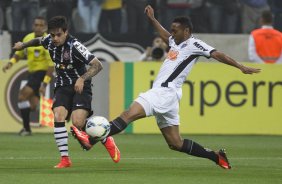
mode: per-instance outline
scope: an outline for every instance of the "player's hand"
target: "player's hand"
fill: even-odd
[[[76,82],[74,88],[77,93],[81,94],[83,90],[84,84],[84,79],[80,77],[79,77]]]
[[[2,70],[4,73],[11,68],[13,64],[10,62],[9,62],[4,66],[3,65]]]
[[[146,14],[150,19],[154,19],[155,17],[154,16],[154,12],[153,8],[149,5],[145,7],[144,13],[146,13]]]
[[[25,47],[22,46],[24,45],[23,42],[18,42],[14,44],[13,49],[16,50],[21,50]]]
[[[262,70],[261,69],[250,67],[242,65],[240,68],[240,70],[245,74],[249,74],[258,73]]]

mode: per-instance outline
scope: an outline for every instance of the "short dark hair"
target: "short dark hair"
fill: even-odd
[[[42,20],[46,22],[46,19],[42,16],[38,16],[33,19],[35,20],[37,19]]]
[[[273,19],[273,17],[271,11],[265,10],[267,11],[263,11],[261,17],[264,23],[272,23]]]
[[[68,28],[68,23],[66,17],[62,16],[54,16],[56,17],[52,17],[48,22],[48,31],[55,29],[59,29],[60,28],[65,32]]]
[[[193,30],[193,27],[191,19],[188,17],[182,16],[178,16],[180,17],[176,17],[173,21],[173,23],[179,23],[185,28],[189,28],[191,34]]]

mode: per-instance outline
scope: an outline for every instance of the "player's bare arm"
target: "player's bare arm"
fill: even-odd
[[[144,11],[148,17],[154,27],[159,34],[162,39],[168,44],[169,40],[170,33],[162,26],[154,16],[154,12],[153,8],[149,5],[147,7],[146,5],[145,11]]]
[[[101,71],[103,67],[101,63],[98,59],[98,58],[95,57],[89,64],[90,66],[86,72],[82,76],[78,78],[75,84],[75,91],[79,93],[81,93],[83,89],[84,83],[85,80],[90,79],[100,72]]]
[[[211,57],[225,64],[233,66],[241,70],[244,74],[249,74],[258,73],[262,70],[260,69],[254,68],[243,65],[237,62],[233,59],[229,57],[223,53],[216,51],[215,51],[211,53]]]
[[[41,44],[41,39],[43,38],[39,37],[34,39],[33,39],[27,42],[18,42],[14,44],[13,49],[16,50],[21,50],[28,47],[35,46],[40,46]]]

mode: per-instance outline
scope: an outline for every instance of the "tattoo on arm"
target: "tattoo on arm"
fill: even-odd
[[[34,46],[40,46],[41,42],[41,37],[39,37],[34,39],[33,39],[27,42],[23,43],[23,48]]]
[[[102,70],[102,65],[99,60],[94,59],[94,61],[92,61],[90,66],[87,71],[87,72],[82,75],[81,78],[85,80],[92,78],[94,76]]]

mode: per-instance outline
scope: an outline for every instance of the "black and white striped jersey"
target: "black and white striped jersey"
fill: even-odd
[[[86,65],[88,65],[90,61],[94,59],[95,57],[86,47],[75,38],[69,35],[67,37],[65,43],[61,46],[56,47],[52,42],[50,34],[42,38],[41,43],[44,48],[48,49],[51,58],[54,63],[55,68],[56,72],[56,80],[55,87],[61,86],[65,86],[74,85],[77,79],[86,72]],[[91,79],[85,82],[91,82]]]

